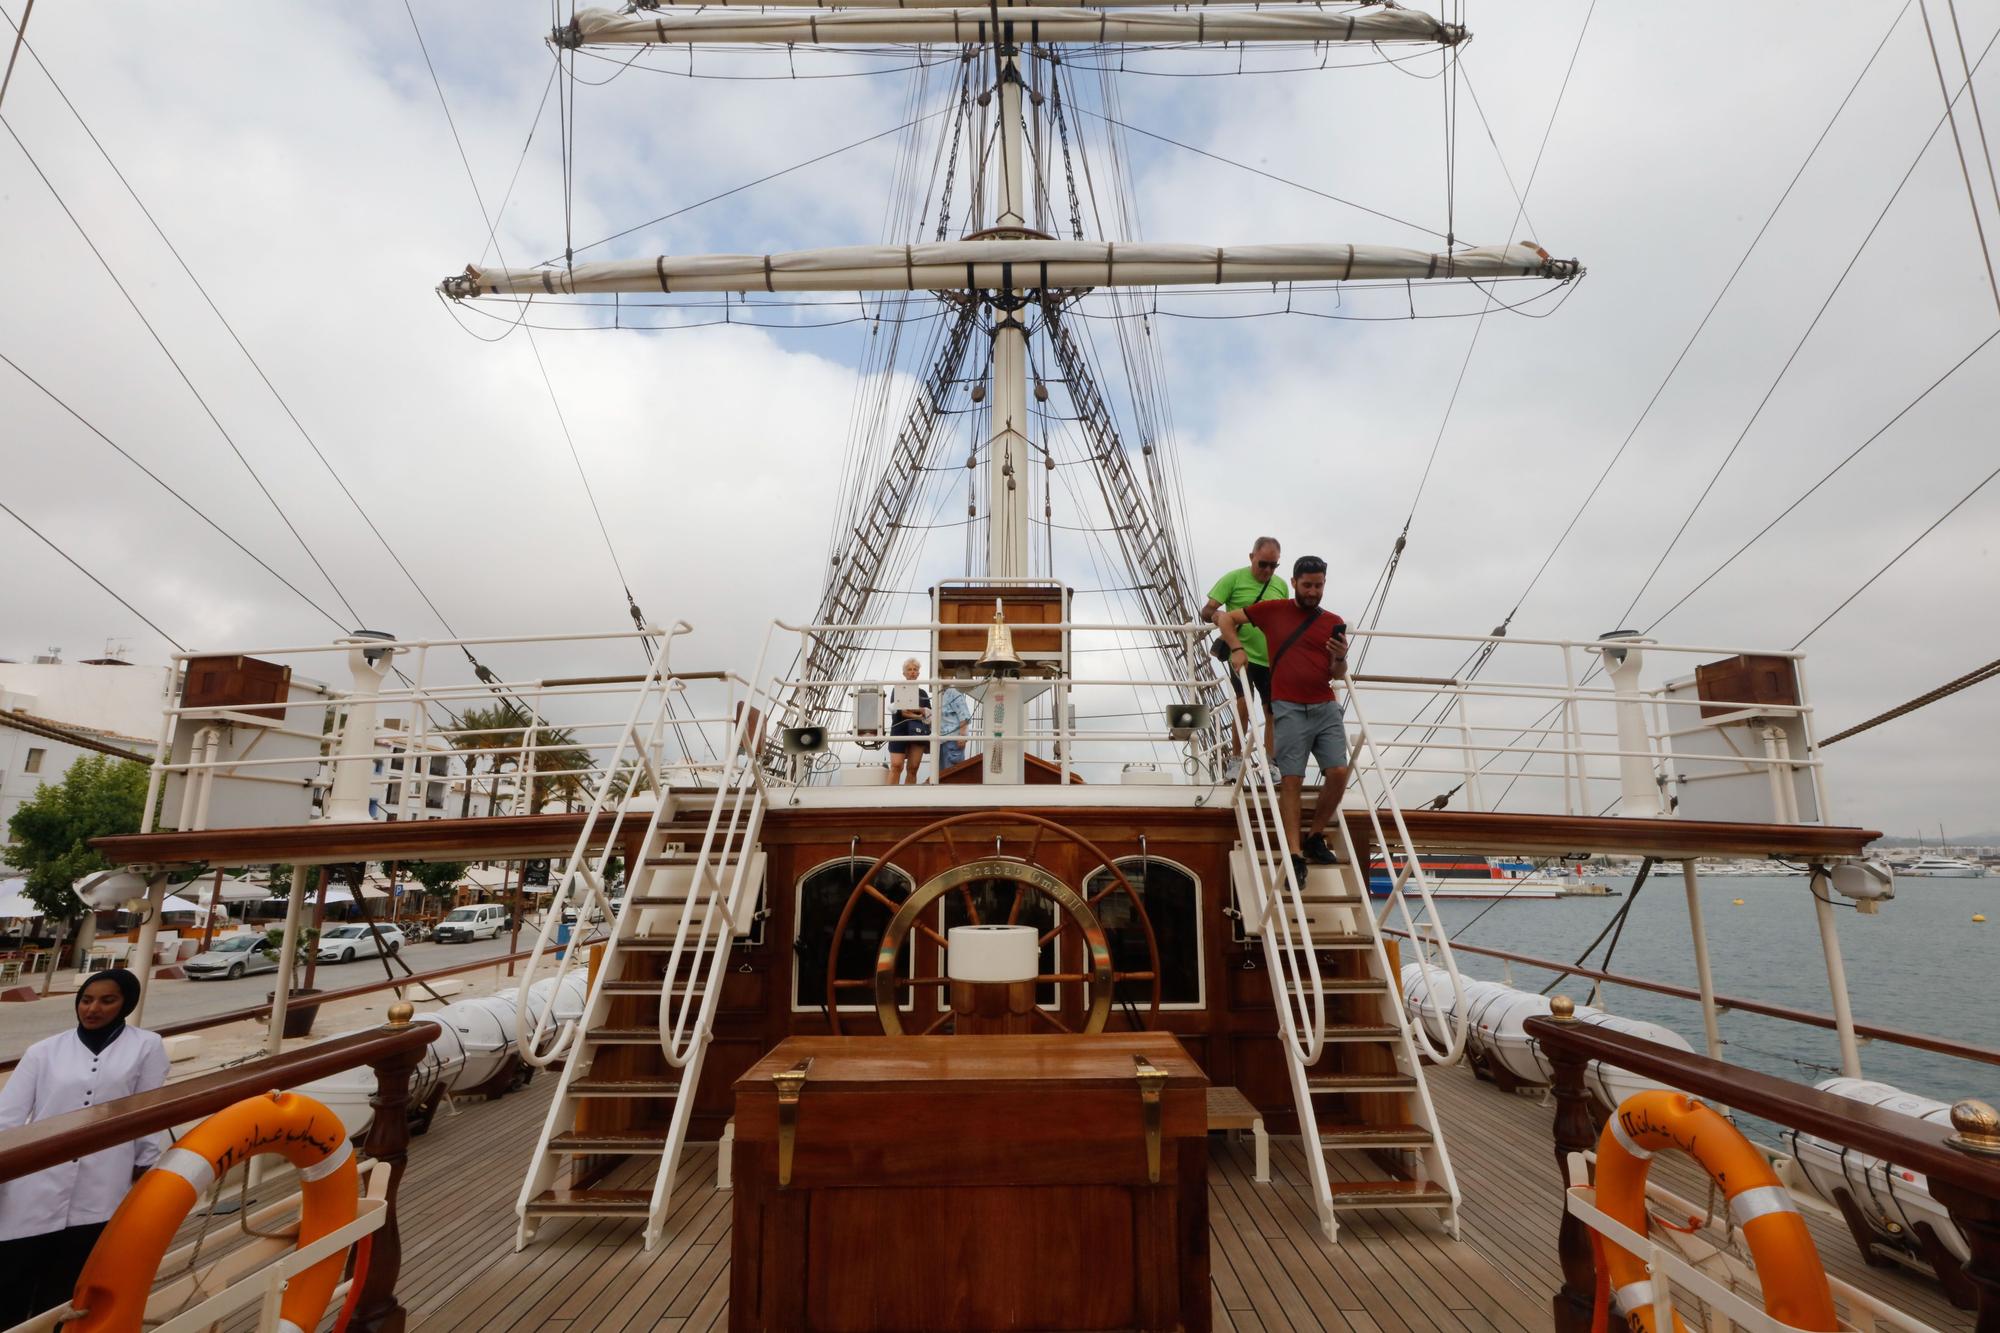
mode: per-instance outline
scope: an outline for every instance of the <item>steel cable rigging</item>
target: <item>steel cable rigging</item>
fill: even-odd
[[[389,541],[373,517],[361,503],[345,479],[335,467],[261,364],[245,343],[233,324],[221,310],[208,290],[194,272],[181,252],[164,230],[155,215],[138,193],[52,72],[31,45],[28,49],[29,55],[124,190],[212,313],[296,430],[301,438],[394,564],[449,636],[455,638],[461,637],[429,593],[417,579],[402,556]],[[168,485],[90,423],[84,419],[43,385],[10,360],[10,365],[82,423],[173,495],[184,504],[189,503]],[[281,581],[322,615],[333,621],[331,616],[260,558],[256,556],[207,516],[197,509],[195,513]],[[461,645],[461,652],[475,669],[479,669],[481,665],[469,649]],[[532,142],[534,128],[531,124],[528,141]],[[545,104],[548,90],[546,86],[542,97]],[[540,119],[540,107],[537,108],[536,121]],[[517,163],[516,174],[518,179],[519,167]],[[510,181],[509,192],[511,197],[512,185]]]
[[[178,651],[187,651],[183,645],[154,621],[35,527],[0,499],[0,508],[31,534],[122,606],[136,616]]]
[[[361,619],[346,594],[332,577],[278,500],[204,397],[80,221],[9,123],[1,116],[0,121],[93,255],[239,462],[356,624]]]
[[[531,328],[522,327],[564,440],[624,596],[630,617],[636,629],[646,630],[646,620],[635,599],[557,395]],[[404,0],[404,6],[459,158],[493,249],[504,267],[506,260],[497,236],[497,218],[487,208],[419,24],[409,0]],[[640,643],[649,663],[655,654],[650,640],[641,637]],[[564,226],[568,227],[567,199]],[[567,181],[567,150],[565,154],[565,177]]]
[[[1408,512],[1369,602],[1365,603],[1359,620],[1372,630],[1379,622],[1406,547],[1407,539],[1431,475],[1494,298],[1489,288],[1456,376]],[[1524,214],[1568,90],[1596,7],[1596,0],[1590,1],[1571,52],[1524,187],[1517,195],[1517,209],[1505,235],[1513,237]],[[1364,666],[1372,638],[1364,642],[1354,664],[1357,672]],[[1447,126],[1455,116],[1456,97],[1447,100]],[[1447,229],[1447,249],[1456,242]]]

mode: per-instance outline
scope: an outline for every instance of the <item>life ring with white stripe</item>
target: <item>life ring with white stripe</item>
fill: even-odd
[[[354,1220],[358,1211],[358,1173],[352,1146],[342,1122],[321,1102],[294,1092],[274,1092],[236,1103],[209,1117],[177,1142],[132,1187],[104,1229],[80,1274],[71,1305],[81,1313],[63,1324],[71,1333],[139,1333],[152,1285],[170,1241],[197,1200],[221,1174],[257,1155],[276,1154],[298,1168],[302,1197],[298,1243],[305,1246]],[[304,1333],[317,1327],[328,1306],[345,1264],[345,1251],[331,1255],[291,1278],[279,1307],[283,1333]]]
[[[1627,1098],[1610,1118],[1597,1144],[1596,1204],[1599,1210],[1641,1235],[1647,1231],[1646,1180],[1650,1160],[1659,1150],[1678,1149],[1697,1159],[1726,1198],[1730,1219],[1745,1237],[1757,1270],[1766,1312],[1782,1323],[1801,1330],[1836,1331],[1839,1326],[1827,1277],[1806,1224],[1767,1160],[1720,1113],[1682,1093],[1653,1089]],[[1655,1333],[1654,1291],[1646,1261],[1605,1238],[1601,1248],[1609,1279],[1609,1304],[1631,1333]],[[1685,1328],[1675,1315],[1677,1333]]]

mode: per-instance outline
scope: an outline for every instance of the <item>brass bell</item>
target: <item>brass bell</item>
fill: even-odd
[[[991,676],[1016,676],[1025,664],[1017,654],[1012,643],[1010,628],[1005,620],[1002,606],[997,600],[994,621],[989,628],[986,646],[976,665],[977,670]]]

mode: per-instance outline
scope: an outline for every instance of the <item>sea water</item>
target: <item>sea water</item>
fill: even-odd
[[[2000,876],[1981,879],[1899,878],[1896,897],[1868,916],[1832,896],[1855,1020],[1987,1046],[2000,1046]],[[1716,992],[1831,1015],[1832,1004],[1809,878],[1704,876],[1698,882]],[[1576,959],[1628,900],[1631,879],[1593,875],[1619,893],[1614,897],[1438,902],[1445,929],[1461,942],[1567,962]],[[1608,968],[1602,961],[1608,936],[1583,963],[1588,968],[1696,988],[1697,982],[1683,879],[1678,864],[1656,868],[1634,901]],[[1841,1073],[1835,1032],[1735,1010],[1720,1017],[1724,1060],[1798,1082],[1813,1083]],[[1942,1102],[1973,1096],[2000,1103],[2000,1067],[1875,1040],[1861,1043],[1863,1075]],[[1699,1003],[1608,983],[1599,1003],[1615,1014],[1665,1024],[1704,1050]],[[1540,989],[1555,977],[1548,971],[1460,951],[1456,956],[1462,974]],[[1568,977],[1554,989],[1583,1003],[1593,984],[1588,978]]]

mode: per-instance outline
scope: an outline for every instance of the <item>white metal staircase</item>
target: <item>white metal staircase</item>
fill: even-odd
[[[1232,859],[1246,931],[1261,934],[1311,1185],[1328,1241],[1337,1240],[1340,1213],[1375,1209],[1436,1210],[1447,1233],[1456,1236],[1459,1195],[1420,1057],[1452,1063],[1463,1051],[1463,1032],[1443,1051],[1408,1019],[1367,892],[1367,871],[1342,818],[1333,820],[1345,864],[1310,867],[1301,883],[1288,856],[1272,767],[1264,757],[1260,710],[1254,709],[1248,759],[1238,780],[1235,801],[1240,844]],[[1369,810],[1376,842],[1397,874],[1385,912],[1402,903],[1405,886],[1414,880],[1435,927],[1436,913],[1403,818],[1363,725],[1349,786]],[[1461,985],[1441,927],[1437,929],[1439,960],[1411,959],[1446,969],[1455,988]],[[1361,722],[1350,681],[1347,692],[1349,717]],[[1390,814],[1396,843],[1384,839],[1383,810]],[[1362,1167],[1391,1162],[1389,1177]]]
[[[562,1059],[559,1080],[517,1203],[517,1250],[532,1240],[542,1218],[627,1217],[643,1219],[648,1250],[660,1239],[733,941],[749,933],[757,912],[765,856],[757,846],[767,799],[744,734],[753,710],[743,709],[724,759],[703,767],[716,775],[708,817],[697,841],[691,824],[675,822],[685,803],[644,756],[655,755],[673,683],[663,653],[645,692],[661,694],[648,736],[640,737],[636,714],[612,770],[628,775],[617,797],[601,792],[548,911],[536,952],[522,976],[520,1048],[523,1058],[540,1067]],[[558,979],[599,946],[602,953],[579,1020],[555,1025],[551,1004],[532,1014],[527,992],[544,957],[556,957]],[[602,1188],[574,1179],[580,1162],[615,1156],[655,1158],[650,1184]],[[627,893],[615,902],[604,893],[607,866],[621,845],[627,820],[644,817],[643,852],[627,870]],[[610,1100],[626,1108],[616,1129],[578,1125],[581,1107]],[[570,904],[577,906],[579,947],[556,949],[551,936]],[[582,926],[593,913],[611,924],[607,936],[585,941]],[[600,852],[589,854],[598,822],[615,802]],[[657,1058],[616,1054],[620,1049],[660,1052]]]

